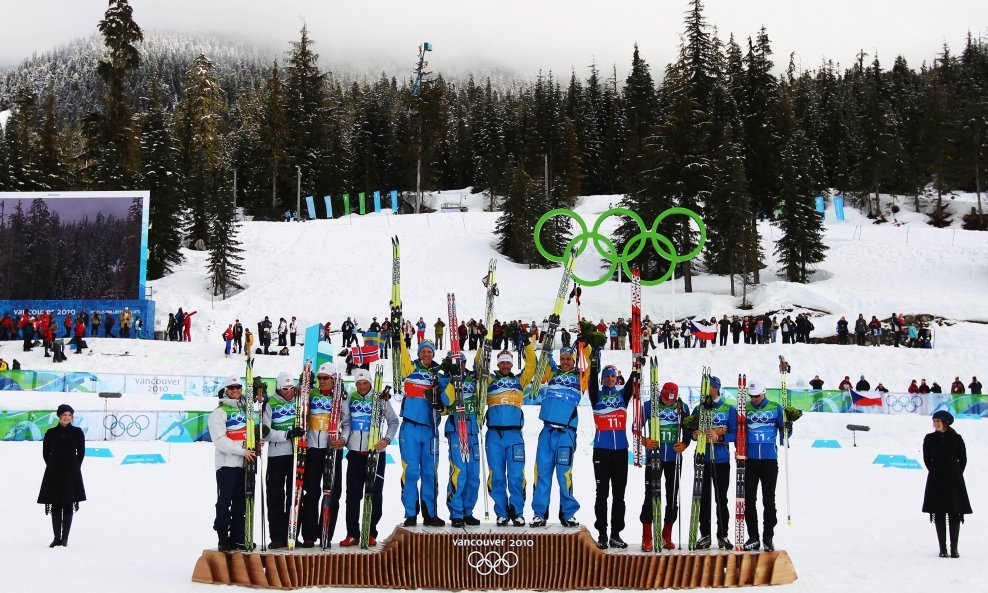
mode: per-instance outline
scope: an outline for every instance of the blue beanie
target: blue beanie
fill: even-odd
[[[939,410],[932,415],[932,419],[939,420],[948,426],[952,425],[954,418],[947,410]]]
[[[709,380],[710,387],[717,389],[719,391],[721,387],[721,380],[716,376],[711,376]]]
[[[610,376],[617,377],[617,372],[616,368],[612,365],[607,365],[603,370],[601,374],[602,378]]]
[[[423,349],[426,348],[432,349],[435,354],[435,346],[433,342],[428,340],[424,340],[418,344],[417,355],[420,356]]]

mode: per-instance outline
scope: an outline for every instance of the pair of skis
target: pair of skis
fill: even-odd
[[[464,363],[459,359],[462,355],[457,331],[452,331],[450,337],[450,344],[452,359],[451,383],[454,390],[454,399],[453,406],[456,431],[459,442],[459,450],[462,462],[466,465],[470,458],[469,429],[463,391],[464,373]],[[449,292],[447,296],[448,304],[448,311],[449,327],[454,328],[458,327],[456,311],[455,294]]]
[[[708,446],[706,432],[710,430],[712,425],[712,410],[703,404],[709,396],[710,376],[710,367],[703,367],[700,390],[701,398],[697,414],[698,420],[698,434],[694,462],[695,469],[689,533],[689,550],[693,551],[697,549],[698,533],[702,491],[708,456]]]
[[[746,450],[746,437],[747,427],[746,423],[747,411],[746,411],[748,392],[746,375],[739,374],[736,409],[737,419],[737,424],[735,445],[736,455],[736,501],[735,550],[743,551],[746,538],[745,518],[746,508],[745,498]]]
[[[649,493],[653,519],[652,540],[652,549],[656,552],[661,552],[663,544],[661,537],[662,519],[661,473],[661,448],[662,444],[661,425],[661,390],[659,383],[658,360],[656,356],[651,356],[650,361],[650,396],[649,400],[650,412],[648,422],[648,432],[651,439],[659,442],[659,448],[652,452],[648,460],[649,471],[652,479]]]
[[[642,432],[644,420],[642,416],[642,407],[640,390],[641,354],[642,347],[641,336],[641,282],[640,269],[636,266],[631,269],[632,275],[632,297],[630,337],[631,341],[632,363],[633,372],[637,372],[636,377],[632,385],[632,412],[633,458],[635,467],[642,467],[643,454],[642,445]],[[657,382],[657,368],[653,367],[654,377]],[[654,395],[656,384],[654,381],[651,386]]]
[[[540,356],[537,362],[534,374],[527,388],[531,397],[538,398],[554,344],[554,337],[559,324],[562,311],[568,292],[570,280],[571,280],[576,258],[575,252],[571,250],[567,255],[559,288],[552,312],[549,317],[549,323],[545,332]]]
[[[484,492],[485,520],[490,520],[489,509],[486,471],[486,458],[484,454],[483,431],[486,415],[486,404],[490,375],[490,365],[492,354],[492,346],[494,315],[494,299],[499,293],[496,283],[496,259],[490,259],[489,268],[483,283],[486,289],[485,312],[485,325],[486,333],[483,339],[480,364],[476,371],[476,420],[478,428],[478,442],[481,453],[481,481]]]
[[[307,437],[304,435],[295,439],[293,443],[293,465],[295,469],[295,478],[292,483],[291,496],[292,503],[290,508],[287,541],[288,550],[295,549],[299,528],[299,516],[304,483],[307,447]],[[305,362],[296,400],[295,428],[307,428],[309,405],[309,395],[312,384],[312,360],[307,359]]]
[[[333,489],[336,485],[336,464],[341,449],[332,448],[332,442],[339,438],[340,424],[344,395],[342,377],[340,373],[335,373],[329,424],[327,432],[327,455],[324,468],[320,518],[321,526],[321,549],[326,550],[330,548],[332,516],[331,501]]]
[[[381,397],[383,389],[383,365],[376,365],[372,393],[372,402],[369,432],[368,437],[368,454],[363,497],[363,513],[360,537],[360,549],[368,549],[371,532],[371,525],[373,517],[373,495],[378,480],[384,478],[377,472],[381,453],[375,449],[381,438],[381,427],[383,404]]]
[[[246,551],[252,551],[256,546],[254,539],[254,527],[255,491],[258,461],[257,456],[259,451],[257,430],[258,426],[255,407],[255,398],[253,384],[253,360],[248,353],[247,357],[245,382],[243,386],[243,401],[246,423],[246,434],[244,444],[246,450],[254,453],[254,457],[245,461],[245,514],[244,547]]]

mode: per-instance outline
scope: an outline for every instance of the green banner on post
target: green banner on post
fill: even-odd
[[[365,193],[360,191],[359,196],[359,214],[364,215],[366,211],[365,206]]]
[[[344,209],[343,212],[344,215],[348,215],[351,214],[349,196],[348,194],[343,194]]]

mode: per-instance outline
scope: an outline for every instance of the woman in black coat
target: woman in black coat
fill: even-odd
[[[71,424],[75,412],[68,404],[61,404],[57,410],[60,423],[46,432],[43,444],[43,455],[46,466],[37,503],[45,505],[46,514],[51,513],[54,538],[49,547],[66,546],[74,510],[78,510],[78,502],[86,500],[81,470],[81,464],[85,455],[85,437],[82,429]]]
[[[972,513],[963,475],[967,463],[964,439],[951,427],[954,417],[944,409],[933,414],[934,432],[926,435],[923,446],[924,462],[929,472],[927,480],[922,511],[931,515],[931,521],[935,523],[940,550],[939,557],[948,558],[946,543],[946,517],[949,517],[950,545],[950,558],[959,558],[957,543],[960,525],[963,521],[963,515]]]

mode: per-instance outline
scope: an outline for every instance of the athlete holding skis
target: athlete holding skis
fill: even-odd
[[[688,447],[691,439],[689,431],[683,431],[680,438],[680,424],[683,417],[689,416],[689,408],[679,397],[677,383],[667,382],[661,388],[659,404],[659,434],[641,439],[646,451],[645,478],[645,496],[640,517],[643,527],[642,551],[653,551],[653,525],[658,518],[654,517],[650,498],[653,491],[653,480],[665,480],[665,505],[662,530],[662,548],[669,550],[674,548],[671,531],[678,514],[679,502],[676,469],[680,456]],[[653,475],[651,461],[652,455],[660,455],[659,476]],[[650,398],[644,402],[643,418],[647,419],[652,416],[652,403]]]
[[[365,480],[367,476],[367,466],[369,455],[368,445],[371,428],[371,412],[373,396],[370,371],[362,369],[356,369],[353,374],[355,391],[348,399],[350,415],[350,431],[346,446],[348,451],[346,481],[347,486],[346,507],[346,523],[347,537],[339,543],[341,547],[352,547],[358,545],[361,529],[360,521],[361,515],[360,508]],[[386,461],[386,454],[377,456],[377,476],[372,497],[372,511],[369,546],[376,546],[377,524],[381,516],[383,500],[382,494]],[[375,446],[374,450],[382,453],[393,440],[398,431],[399,420],[390,403],[388,389],[381,395],[382,415],[387,424],[387,432]]]
[[[782,405],[768,401],[764,384],[759,380],[751,379],[748,384],[750,402],[747,408],[746,474],[745,495],[745,518],[748,536],[743,549],[774,551],[774,529],[777,524],[775,493],[779,471],[777,442],[781,442],[784,429],[791,433],[792,423],[786,421]],[[756,504],[759,484],[762,490],[763,508],[763,525],[761,541],[759,537],[758,514]]]
[[[245,461],[256,457],[255,452],[245,448],[246,432],[246,414],[242,404],[243,382],[239,377],[232,375],[225,380],[225,386],[219,393],[219,406],[210,413],[208,423],[210,438],[214,445],[217,489],[216,511],[213,528],[217,533],[219,551],[244,550],[245,511]]]
[[[709,380],[708,397],[701,402],[711,413],[711,428],[706,432],[707,452],[704,458],[706,466],[701,496],[699,530],[701,536],[696,545],[696,549],[709,549],[711,545],[711,481],[713,485],[717,517],[717,544],[720,549],[728,550],[733,549],[733,545],[727,538],[731,525],[727,494],[730,484],[730,462],[732,455],[728,443],[733,443],[736,436],[736,409],[720,397],[721,380],[717,377],[712,375]],[[698,431],[693,432],[694,439],[699,437]],[[699,408],[692,413],[696,417]]]
[[[345,445],[350,432],[350,407],[341,402],[340,428],[337,438],[330,440],[330,418],[334,402],[336,370],[332,363],[327,362],[320,366],[316,375],[317,385],[310,394],[307,438],[306,466],[304,480],[304,491],[301,510],[303,543],[298,546],[305,548],[313,547],[315,541],[321,537],[320,510],[320,497],[324,489],[331,491],[329,538],[322,544],[329,545],[337,522],[341,495],[342,455],[336,455],[334,484],[323,484],[327,457],[330,449],[339,450]],[[345,393],[340,389],[340,396],[345,399]]]
[[[480,464],[479,429],[476,418],[476,373],[462,370],[462,399],[465,406],[467,426],[469,437],[469,456],[465,462],[462,456],[454,404],[456,398],[454,384],[450,379],[452,371],[446,372],[440,380],[440,392],[448,416],[444,431],[449,447],[449,479],[447,493],[447,507],[449,511],[451,526],[459,528],[466,525],[475,526],[481,522],[472,515],[479,496],[480,480]],[[452,365],[462,365],[465,355],[461,352],[450,352],[443,364],[443,369],[451,369]]]
[[[262,415],[262,435],[268,444],[266,485],[268,520],[271,537],[270,549],[279,549],[287,546],[288,536],[289,511],[291,503],[291,483],[295,470],[293,464],[292,445],[293,439],[305,436],[305,429],[301,427],[294,427],[296,411],[296,387],[291,373],[283,372],[277,376],[275,393],[270,397]]]
[[[446,523],[437,516],[437,507],[438,422],[435,410],[443,410],[444,406],[437,392],[439,365],[434,359],[435,347],[431,341],[425,340],[417,345],[418,358],[412,362],[406,342],[401,342],[401,372],[404,393],[400,414],[402,421],[399,431],[399,446],[403,464],[402,483],[402,499],[405,515],[404,527],[416,526],[420,506],[424,525],[430,527],[442,527]],[[423,483],[419,490],[419,480]]]
[[[600,371],[600,350],[592,354],[588,392],[592,407],[596,429],[593,447],[593,463],[596,486],[595,513],[595,527],[598,531],[597,546],[601,549],[612,547],[620,549],[628,548],[626,544],[619,535],[625,525],[625,493],[628,475],[627,409],[631,401],[634,382],[638,380],[638,371],[633,371],[622,389],[617,387],[617,368],[610,364]],[[610,536],[608,539],[608,524],[607,501],[610,492],[613,492],[610,526]]]
[[[525,366],[519,377],[512,372],[514,358],[510,351],[504,350],[497,354],[497,371],[491,374],[488,388],[486,420],[487,428],[485,446],[490,475],[488,488],[494,503],[497,526],[506,526],[510,522],[516,527],[524,527],[525,482],[524,478],[525,450],[522,429],[524,424],[523,393],[534,375],[536,364],[534,349],[526,336],[519,347],[524,350]]]

